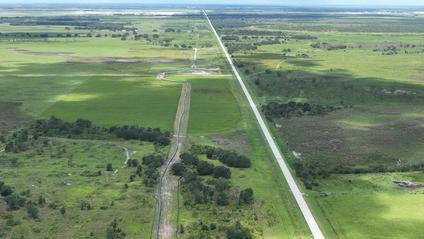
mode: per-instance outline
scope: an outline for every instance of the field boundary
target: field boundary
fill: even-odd
[[[229,63],[231,68],[239,83],[246,97],[260,127],[280,167],[294,197],[309,227],[314,238],[317,239],[323,239],[324,236],[319,227],[301,192],[286,163],[265,122],[262,117],[247,88],[233,63],[233,62],[208,16],[206,11],[202,10],[205,17],[208,22],[210,27],[213,32]]]

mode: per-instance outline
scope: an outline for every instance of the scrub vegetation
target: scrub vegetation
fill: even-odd
[[[419,225],[424,219],[409,217],[410,211],[419,211],[423,190],[419,187],[409,187],[404,185],[421,185],[424,168],[423,151],[424,128],[422,127],[424,90],[422,82],[424,47],[423,42],[424,36],[420,27],[422,16],[389,14],[385,15],[363,14],[346,14],[323,10],[312,13],[284,12],[275,9],[267,12],[252,11],[248,13],[216,12],[211,17],[240,72],[254,93],[259,104],[294,171],[304,184],[306,196],[328,238],[377,238],[382,237],[413,238],[422,233],[420,229],[411,225]],[[393,211],[398,211],[397,217],[388,215]]]

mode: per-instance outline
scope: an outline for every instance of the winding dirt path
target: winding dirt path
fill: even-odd
[[[185,141],[188,125],[189,114],[191,95],[191,85],[188,83],[183,83],[182,90],[177,112],[174,126],[175,130],[174,129],[175,134],[172,140],[170,152],[166,163],[162,170],[162,174],[158,188],[157,201],[156,239],[171,239],[175,231],[175,225],[173,225],[172,220],[173,192],[177,189],[178,181],[176,178],[169,175],[169,171],[173,164],[179,161],[179,156]]]

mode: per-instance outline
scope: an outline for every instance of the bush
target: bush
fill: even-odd
[[[113,167],[111,163],[108,163],[106,167],[106,171],[110,171],[109,172],[113,171]]]
[[[239,204],[243,205],[244,204],[252,204],[254,201],[254,194],[252,189],[251,188],[247,188],[247,189],[241,191],[239,197]]]
[[[16,210],[24,206],[25,204],[25,199],[20,196],[16,194],[11,194],[6,197],[5,200],[8,206],[9,210]]]
[[[211,175],[212,175],[214,171],[214,167],[211,163],[204,161],[199,161],[197,167],[197,173],[202,176]]]
[[[199,160],[196,155],[188,153],[184,153],[180,155],[181,161],[183,164],[188,165],[192,165],[196,166],[197,165]]]
[[[66,208],[65,207],[61,207],[60,212],[63,216],[64,215],[66,214]]]
[[[122,239],[126,237],[126,233],[120,228],[119,227],[116,219],[113,220],[113,221],[107,229],[106,232],[106,239]]]
[[[222,166],[217,166],[219,167],[215,167],[213,173],[213,177],[216,178],[222,178],[220,177],[228,179],[231,178],[231,172],[229,168]]]
[[[173,175],[178,176],[183,176],[183,175],[186,171],[186,169],[183,163],[176,163],[172,166],[171,170],[173,174]]]
[[[217,197],[217,205],[221,206],[225,206],[229,205],[229,197],[227,192],[220,192]]]
[[[161,156],[157,155],[148,155],[143,157],[142,162],[143,164],[149,167],[156,168],[158,168],[163,165],[164,161],[164,160]]]
[[[241,226],[242,225],[238,222],[233,226],[228,228],[226,232],[226,235],[227,239],[251,239],[252,237],[250,230]]]
[[[0,195],[4,197],[6,197],[12,194],[13,192],[12,188],[10,186],[6,185],[2,182],[0,182]]]
[[[207,147],[204,147],[203,151],[209,159],[216,159],[223,163],[224,164],[230,167],[239,168],[247,168],[251,167],[251,163],[250,159],[242,155],[240,155],[234,152],[218,148],[210,147],[205,146]]]
[[[26,210],[28,214],[31,218],[35,219],[39,218],[39,211],[35,204],[33,203],[28,203],[26,206]]]

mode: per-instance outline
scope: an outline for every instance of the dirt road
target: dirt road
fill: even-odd
[[[170,152],[166,163],[162,170],[162,174],[158,188],[158,192],[157,197],[158,201],[157,205],[156,236],[157,239],[168,239],[172,238],[175,231],[175,227],[172,223],[172,196],[177,187],[178,183],[177,179],[170,176],[170,169],[174,163],[179,161],[179,156],[186,138],[188,123],[191,94],[191,85],[188,83],[183,83],[182,90],[177,112],[174,126],[175,130],[174,129],[175,134],[172,140]]]

